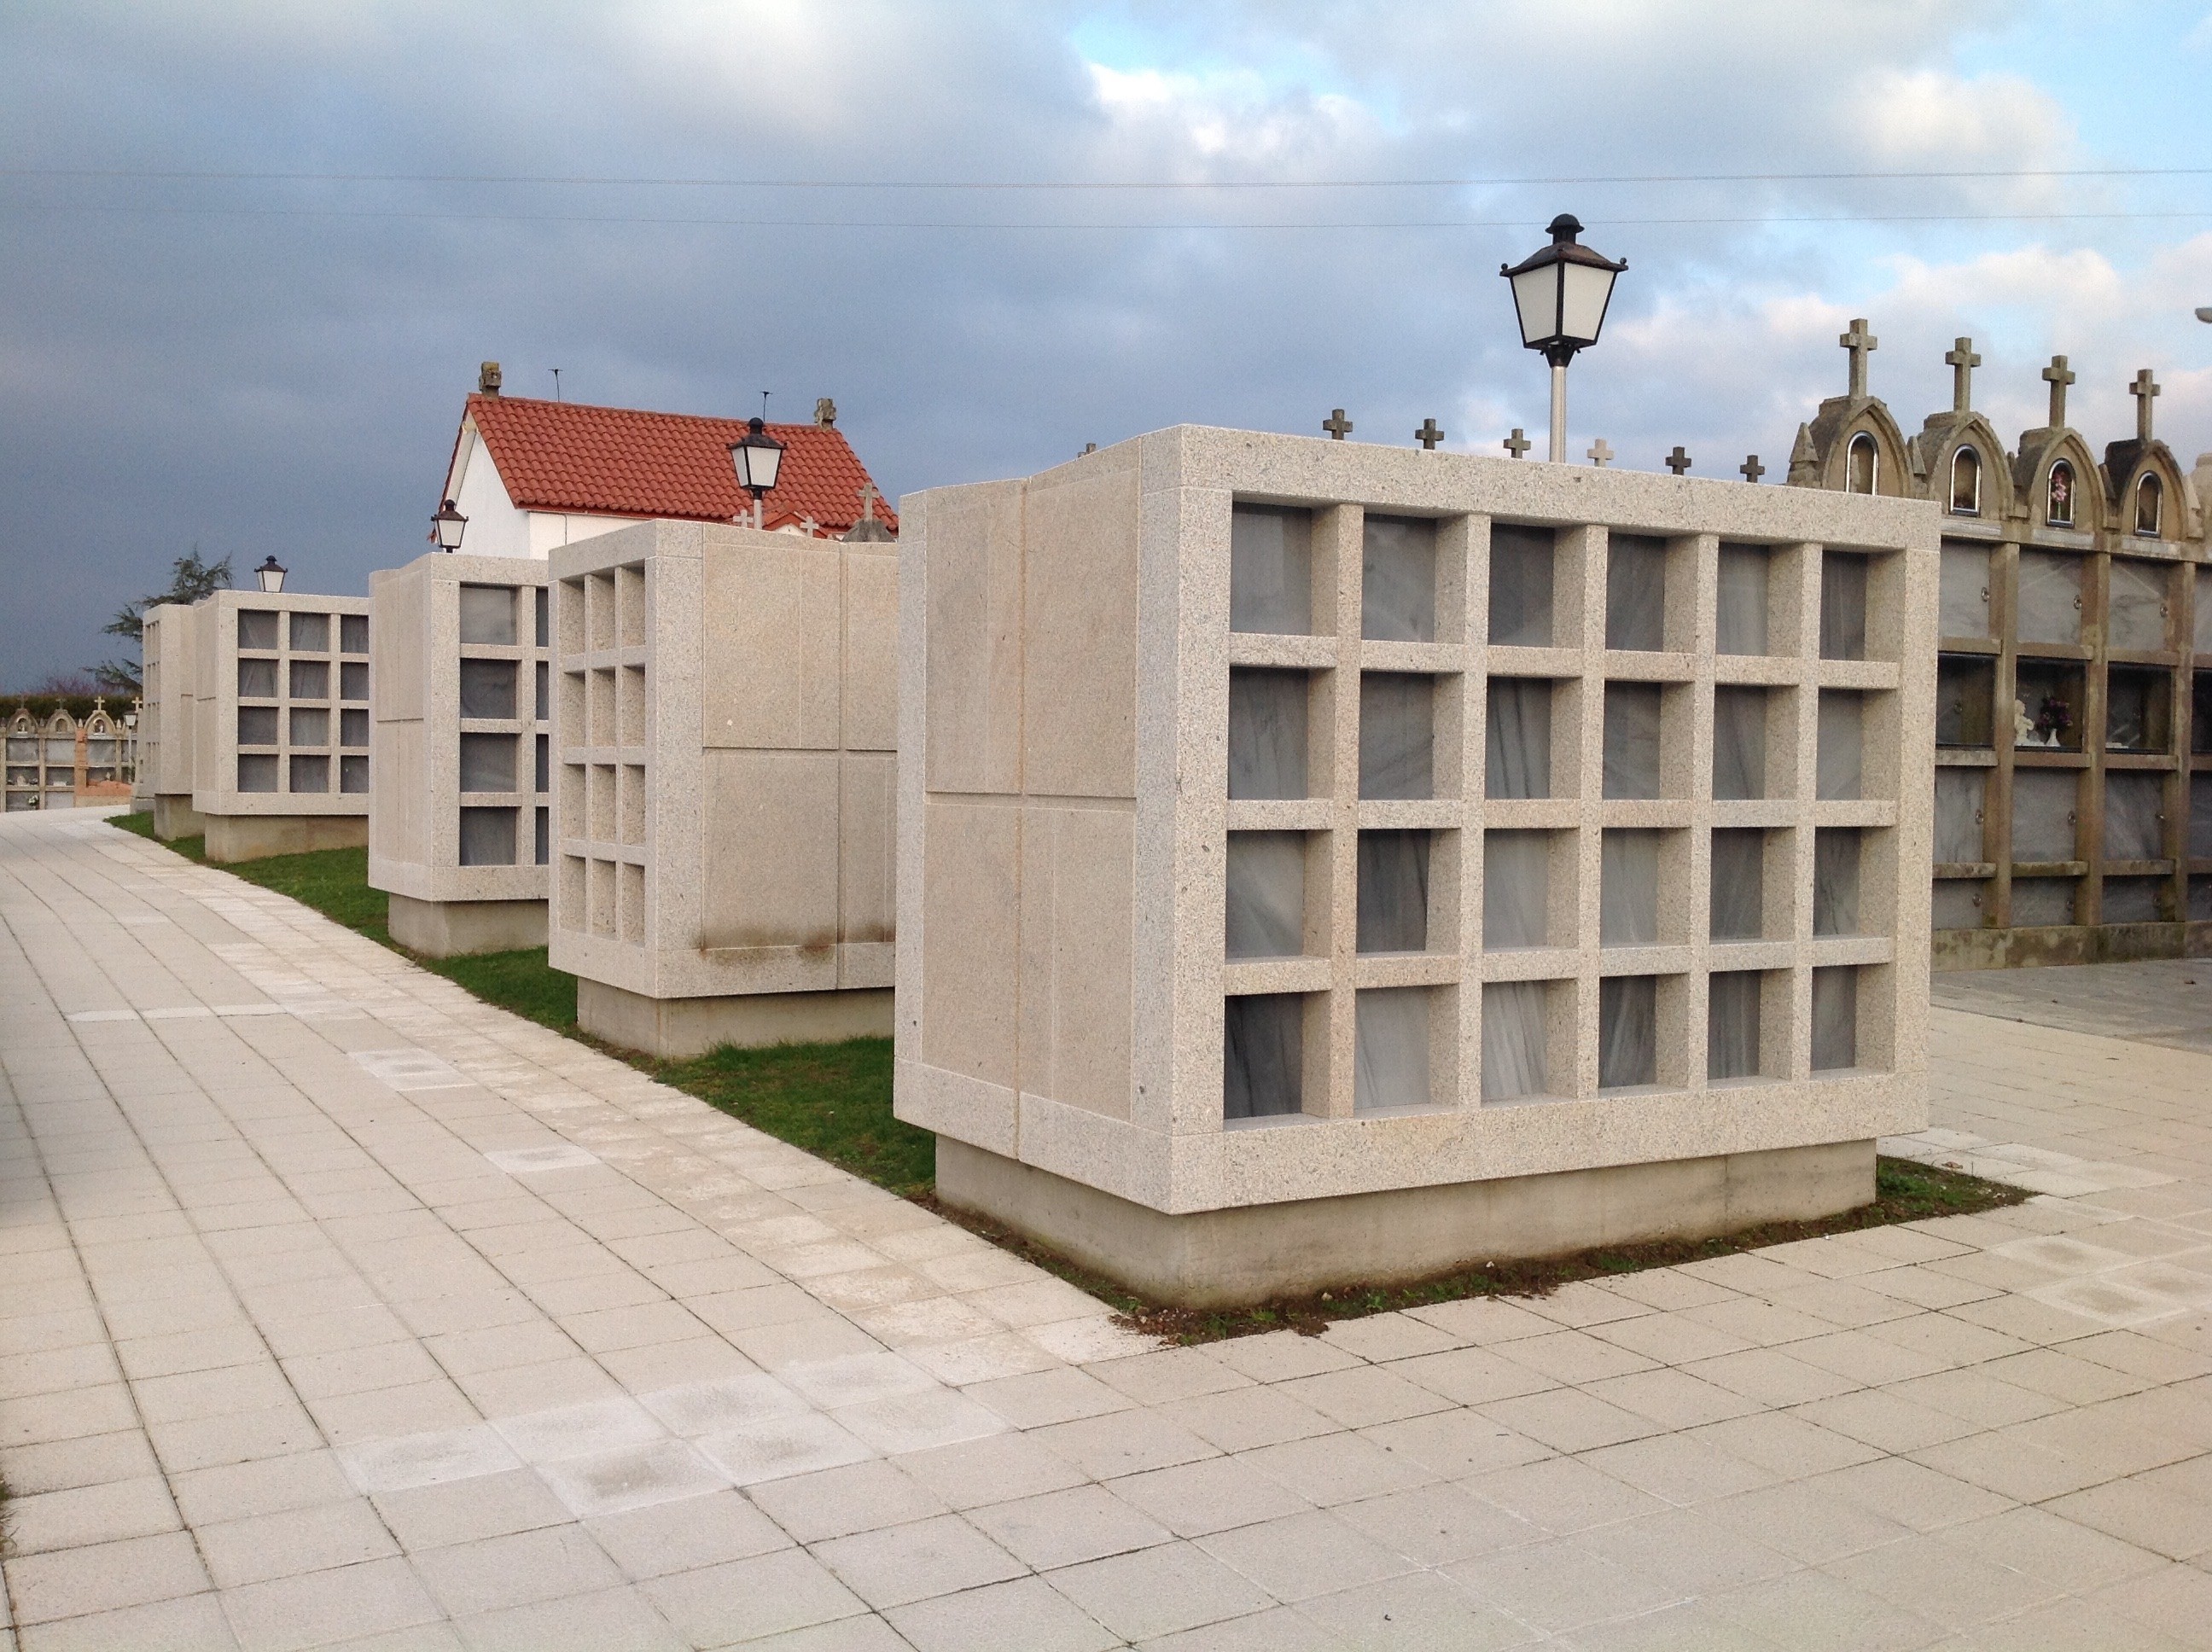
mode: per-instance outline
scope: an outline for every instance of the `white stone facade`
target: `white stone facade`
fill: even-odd
[[[610,1040],[663,1054],[690,1053],[721,1042],[763,1042],[889,1030],[892,987],[896,546],[820,541],[742,528],[666,521],[640,525],[556,550],[552,556],[556,756],[550,961],[579,977],[579,1021]]]
[[[369,884],[391,896],[391,932],[404,944],[436,955],[544,944],[551,829],[550,611],[545,562],[535,560],[432,552],[404,567],[371,575],[372,624],[378,652],[371,749],[377,784],[369,796]]]
[[[370,602],[365,598],[231,590],[214,594],[192,606],[192,808],[204,820],[209,858],[222,860],[365,843],[370,782]]]
[[[1872,1138],[1923,1124],[1936,516],[1927,504],[1184,427],[1139,438],[1026,480],[933,490],[902,501],[897,1114],[939,1134],[941,1194],[951,1141],[969,1183],[999,1176],[1009,1219],[1049,1206],[1005,1192],[1016,1165],[1168,1217],[1857,1143],[1870,1197]],[[1623,1235],[1595,1217],[1547,1228],[1542,1243]],[[1109,1268],[1116,1256],[1066,1230],[1045,1236]]]
[[[195,705],[198,684],[191,649],[196,629],[190,605],[164,604],[146,610],[142,636],[143,685],[137,795],[154,813],[156,834],[166,839],[198,834],[202,828],[192,809]]]

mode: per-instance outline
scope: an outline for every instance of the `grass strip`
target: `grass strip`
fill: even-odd
[[[1285,1328],[1317,1334],[1329,1321],[1477,1297],[1545,1296],[1565,1284],[1717,1257],[1802,1239],[2017,1205],[2027,1191],[1907,1160],[1878,1158],[1875,1202],[1828,1218],[1763,1225],[1709,1239],[1602,1248],[1559,1258],[1500,1262],[1389,1287],[1359,1285],[1233,1310],[1180,1309],[1151,1302],[1003,1227],[939,1204],[933,1195],[933,1136],[893,1116],[890,1040],[875,1038],[748,1049],[726,1046],[692,1060],[662,1061],[601,1042],[577,1028],[574,978],[550,967],[546,948],[443,959],[420,956],[390,938],[385,894],[368,888],[365,848],[323,850],[219,866],[220,870],[295,899],[460,986],[477,998],[586,1043],[775,1138],[933,1211],[1112,1305],[1126,1327],[1188,1345]],[[119,828],[153,838],[150,814],[111,816]],[[173,840],[166,847],[206,865],[203,839]]]

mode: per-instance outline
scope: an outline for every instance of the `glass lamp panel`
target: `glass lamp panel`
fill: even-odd
[[[1584,343],[1594,343],[1599,337],[1615,276],[1615,271],[1585,264],[1567,261],[1562,264],[1564,284],[1561,333],[1567,339]]]
[[[1547,263],[1511,276],[1511,284],[1524,347],[1533,348],[1559,336],[1560,292],[1558,264]]]

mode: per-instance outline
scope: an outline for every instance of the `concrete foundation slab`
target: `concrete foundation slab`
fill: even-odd
[[[744,994],[658,999],[585,977],[577,979],[579,1029],[611,1043],[667,1060],[693,1057],[725,1044],[750,1048],[791,1042],[835,1042],[860,1036],[890,1037],[893,1028],[893,993],[890,988]]]
[[[546,945],[548,932],[548,903],[545,900],[423,901],[394,893],[388,895],[387,928],[393,940],[421,954],[440,957],[515,951]]]
[[[153,799],[152,813],[155,837],[166,841],[204,834],[207,823],[205,818],[193,807],[191,795],[187,793],[171,795],[158,794]]]
[[[1475,1262],[1569,1254],[1601,1245],[1705,1237],[1774,1221],[1821,1218],[1870,1202],[1875,1196],[1875,1142],[1863,1140],[1511,1177],[1170,1215],[940,1134],[936,1144],[936,1194],[945,1204],[1006,1224],[1078,1263],[1164,1303],[1225,1308],[1350,1285],[1404,1283]]]
[[[367,815],[257,816],[227,816],[210,814],[204,817],[206,858],[211,862],[224,864],[331,848],[365,847],[368,841]]]

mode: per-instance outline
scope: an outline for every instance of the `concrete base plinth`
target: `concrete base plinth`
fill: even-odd
[[[418,953],[440,957],[507,951],[545,946],[548,938],[548,902],[544,899],[441,902],[423,901],[396,894],[388,895],[387,929],[392,939]]]
[[[1874,1200],[1875,1144],[1869,1140],[1555,1173],[1170,1215],[942,1135],[936,1142],[936,1196],[946,1204],[1008,1225],[1073,1261],[1166,1304],[1229,1308],[1350,1285],[1404,1283],[1483,1261],[1560,1255],[1604,1245],[1709,1236],[1779,1220],[1820,1218]]]
[[[658,999],[580,977],[576,985],[579,1029],[608,1042],[664,1059],[688,1059],[724,1044],[750,1048],[790,1042],[835,1042],[860,1036],[891,1036],[894,993],[890,988],[720,996]]]
[[[154,833],[157,839],[166,841],[204,834],[206,829],[206,819],[193,808],[191,794],[155,794],[152,805]]]
[[[222,816],[204,815],[205,858],[214,863],[235,863],[274,856],[335,848],[367,847],[368,823],[366,815],[263,816]]]

